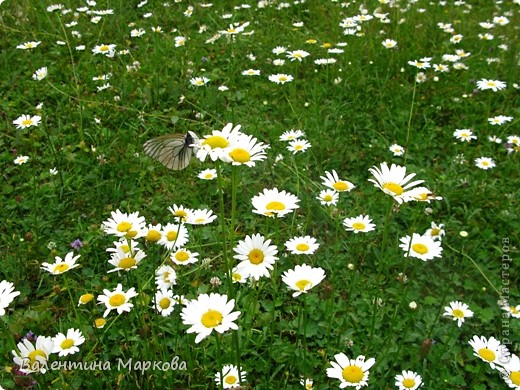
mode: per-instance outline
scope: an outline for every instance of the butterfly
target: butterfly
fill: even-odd
[[[198,136],[193,131],[189,131],[185,134],[168,134],[151,139],[144,143],[143,147],[145,154],[155,159],[168,168],[174,170],[181,170],[187,167],[191,159],[193,152],[198,150],[200,143]]]

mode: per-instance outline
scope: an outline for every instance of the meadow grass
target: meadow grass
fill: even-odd
[[[216,384],[215,374],[224,375],[223,365],[238,365],[244,389],[302,389],[301,379],[312,379],[314,389],[338,388],[341,383],[383,389],[415,389],[420,380],[396,386],[396,375],[409,370],[419,375],[425,389],[487,389],[520,388],[520,368],[510,356],[498,363],[482,350],[498,352],[489,345],[475,352],[468,342],[475,336],[498,339],[501,354],[519,354],[518,232],[519,112],[519,1],[304,1],[216,2],[210,6],[199,2],[62,1],[60,8],[47,1],[9,0],[0,3],[2,114],[1,156],[3,167],[0,247],[3,253],[0,280],[12,282],[18,297],[0,290],[2,341],[0,345],[0,385],[4,388],[171,388],[180,389],[229,388],[232,383]],[[168,209],[175,204],[190,209],[209,209],[219,218],[205,225],[183,223],[190,235],[185,248],[199,256],[194,264],[173,264],[168,248],[141,238],[136,240],[146,256],[133,270],[112,272],[109,249],[120,239],[105,228],[116,210],[145,217],[147,225],[180,223]],[[143,143],[160,135],[193,131],[202,139],[231,123],[269,147],[253,167],[194,158],[186,169],[173,172],[143,153]],[[233,301],[236,328],[213,333],[197,343],[186,321],[191,301],[216,292]],[[69,329],[79,330],[85,339],[76,353],[64,356],[35,347],[47,363],[47,372],[22,373],[12,357],[20,342],[66,334]],[[250,278],[246,283],[231,283],[237,244],[257,233],[278,250],[269,277]],[[384,162],[401,166],[424,182],[432,199],[400,202],[374,185],[369,169]],[[252,198],[273,187],[298,197],[298,208],[279,219],[253,213]],[[170,264],[177,274],[171,293],[185,298],[165,317],[156,311],[156,270]],[[325,278],[296,298],[281,277],[303,263],[324,270]],[[135,288],[128,313],[109,312],[103,328],[94,325],[108,307],[97,300],[120,284],[124,292]],[[322,177],[333,171],[356,186],[339,194],[336,205],[323,205],[317,198],[324,187]],[[441,256],[424,262],[399,240],[416,233],[443,247]],[[312,254],[291,254],[284,245],[289,239],[306,235],[315,238],[320,247]],[[56,276],[41,267],[73,252],[79,266]],[[344,219],[368,214],[376,228],[368,232],[345,231]],[[281,135],[300,128],[311,148],[291,152]],[[340,364],[344,380],[328,376],[338,354],[371,362],[364,369],[361,363]],[[461,326],[443,312],[454,300],[467,304],[473,316],[463,308]],[[52,369],[52,362],[98,362],[94,369]],[[19,129],[14,122],[23,115],[42,117],[40,123]],[[196,175],[209,167],[217,169],[219,179],[201,180]],[[467,129],[478,138],[467,141],[453,137],[456,130]],[[145,362],[170,362],[177,362],[166,370],[146,368]],[[443,224],[443,237],[427,237],[432,223]],[[92,53],[98,45],[116,45],[110,55]],[[497,165],[486,170],[474,160],[488,156]],[[279,73],[294,79],[279,85],[268,78]],[[288,58],[289,51],[306,50],[305,58]],[[93,294],[93,301],[78,306],[80,295]],[[198,87],[189,80],[206,76],[208,83]],[[405,149],[400,156],[388,150],[394,143]],[[381,44],[386,38],[398,42],[392,49]],[[34,48],[16,48],[26,42],[41,42]],[[410,64],[413,60],[431,65],[424,69]],[[259,75],[242,75],[248,68],[259,71]],[[46,66],[40,81],[33,73]],[[507,117],[493,125],[488,118]],[[135,245],[127,257],[136,257]]]

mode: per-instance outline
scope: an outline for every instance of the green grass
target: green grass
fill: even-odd
[[[0,214],[1,280],[11,281],[19,293],[1,318],[0,385],[6,388],[26,388],[33,379],[37,388],[212,388],[216,374],[224,364],[240,364],[247,375],[245,389],[301,388],[300,377],[312,378],[316,389],[338,388],[340,381],[327,377],[326,370],[337,353],[376,359],[367,384],[376,389],[394,389],[395,376],[408,369],[420,374],[427,389],[505,389],[499,373],[474,355],[468,341],[475,335],[513,341],[507,348],[518,355],[519,318],[504,319],[498,300],[505,297],[513,307],[519,304],[518,280],[518,171],[518,152],[508,154],[503,145],[488,141],[488,136],[506,137],[518,134],[519,103],[518,82],[518,3],[468,0],[466,5],[397,1],[395,7],[370,0],[364,5],[370,15],[377,9],[391,20],[383,24],[376,18],[362,23],[361,36],[344,35],[341,20],[360,14],[360,2],[343,8],[339,2],[309,1],[279,9],[274,5],[235,9],[235,2],[221,1],[206,9],[195,3],[192,17],[183,16],[189,2],[150,2],[141,8],[127,2],[101,1],[91,9],[113,9],[95,25],[85,12],[78,12],[77,26],[65,27],[75,19],[74,13],[46,12],[49,3],[8,0],[0,5],[1,51],[2,200]],[[207,226],[190,226],[189,250],[200,253],[199,262],[178,269],[173,292],[192,300],[202,293],[228,294],[235,299],[239,329],[195,343],[181,319],[179,306],[169,317],[161,317],[153,308],[155,270],[168,256],[164,249],[140,240],[147,257],[130,273],[110,273],[108,249],[117,238],[106,235],[100,227],[115,210],[138,212],[150,223],[175,222],[167,207],[174,205],[212,210],[219,218]],[[192,131],[202,137],[230,123],[242,125],[242,131],[269,145],[267,159],[250,168],[222,164],[222,182],[198,180],[197,173],[216,164],[194,159],[184,171],[170,171],[143,153],[142,143],[159,135]],[[30,330],[37,336],[54,336],[71,328],[80,329],[86,340],[77,354],[62,357],[52,353],[51,361],[110,362],[112,370],[51,370],[44,374],[16,375],[11,351]],[[241,239],[259,232],[277,246],[279,259],[270,277],[256,283],[227,285],[227,267],[236,265],[233,249]],[[368,169],[385,161],[404,166],[443,200],[405,203],[401,206],[370,183]],[[91,303],[76,308],[78,297],[86,291],[97,296],[119,284],[137,289],[132,310],[119,316],[110,312],[104,329],[93,328],[93,321],[103,315],[104,306]],[[426,262],[403,255],[398,239],[413,233],[423,234],[433,221],[445,224],[442,258]],[[279,220],[252,213],[251,199],[264,189],[277,187],[299,197],[299,210]],[[293,298],[280,275],[302,263],[325,269],[326,278],[306,294]],[[337,206],[322,206],[316,198],[322,187],[320,176],[333,169],[357,187],[341,195]],[[66,256],[76,238],[81,240],[79,267],[56,277],[40,268],[42,263]],[[118,361],[170,361],[174,355],[186,364],[186,370],[119,370]],[[321,245],[314,255],[290,255],[283,244],[293,236],[314,236]],[[313,147],[294,156],[278,138],[289,129],[302,129]],[[424,57],[450,65],[448,74],[426,69],[427,82],[415,83],[417,70],[407,62]],[[356,234],[344,231],[343,218],[368,214],[376,225],[374,232]],[[460,326],[442,314],[451,301],[466,302],[475,314]],[[223,36],[212,44],[205,41],[232,23],[251,23],[233,42]],[[277,45],[311,53],[299,63],[271,53]],[[469,69],[456,70],[441,57],[461,49],[472,54],[461,60]],[[18,130],[12,122],[23,114],[42,116],[41,125]],[[112,58],[91,54],[97,44],[117,44],[116,51],[129,50]],[[476,80],[502,80],[508,86],[502,91],[476,90]],[[478,24],[506,14],[511,23],[487,31]],[[436,25],[449,22],[464,38],[457,46],[449,42],[451,36]],[[469,127],[479,139],[466,143],[454,139],[454,130]],[[111,73],[110,88],[96,93],[94,77]],[[494,159],[496,167],[487,171],[475,167],[474,159],[484,156]],[[269,74],[290,73],[295,81],[281,85],[268,81]],[[498,115],[513,116],[512,122],[492,127],[487,119]],[[347,43],[342,54],[328,54],[323,44]],[[205,87],[193,87],[188,81],[199,75],[211,79]],[[397,158],[388,149],[394,142],[406,148],[406,155]],[[32,80],[32,73],[46,65],[49,75],[42,81]],[[27,41],[42,41],[36,49],[20,50],[15,47]],[[386,37],[398,41],[396,49],[386,49],[380,44]],[[320,67],[313,62],[319,58],[335,58],[337,63]],[[83,8],[84,2],[66,1],[63,8]],[[187,36],[186,46],[175,47],[175,36]],[[242,76],[242,70],[260,69],[261,76]],[[12,162],[19,156],[30,156],[27,164],[17,165]],[[129,37],[135,27],[147,31],[142,37]],[[507,270],[501,258],[506,252],[513,260]],[[478,38],[485,31],[495,36],[490,42]],[[287,59],[283,66],[272,65],[274,58]],[[218,276],[223,284],[215,287],[209,281]],[[163,34],[150,31],[161,25]],[[462,153],[466,162],[456,162]]]

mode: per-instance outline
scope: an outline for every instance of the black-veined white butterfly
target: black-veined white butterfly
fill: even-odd
[[[154,138],[145,142],[143,146],[145,154],[155,159],[168,168],[174,170],[181,170],[187,167],[191,159],[193,152],[198,150],[200,142],[196,134],[189,130],[186,134],[168,134]]]

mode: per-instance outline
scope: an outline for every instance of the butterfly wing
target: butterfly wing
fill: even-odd
[[[199,141],[195,134],[191,135],[192,131],[186,134],[170,134],[157,137],[146,142],[143,146],[145,154],[155,159],[168,168],[174,170],[181,170],[187,167],[193,154],[193,144],[194,138]]]

